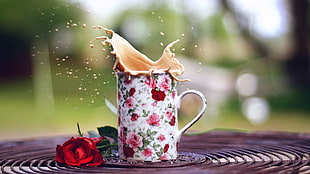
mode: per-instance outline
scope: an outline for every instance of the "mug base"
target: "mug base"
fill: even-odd
[[[206,160],[205,156],[198,154],[186,152],[182,152],[178,155],[177,159],[163,160],[155,160],[153,161],[141,159],[137,160],[135,157],[135,159],[129,158],[122,159],[118,157],[114,157],[106,158],[106,162],[102,165],[105,166],[115,167],[126,168],[133,168],[131,167],[140,168],[159,168],[174,167],[178,167],[191,165],[198,164],[206,162]]]

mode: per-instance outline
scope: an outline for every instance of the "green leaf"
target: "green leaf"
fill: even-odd
[[[82,134],[78,121],[77,123],[77,127],[79,136],[82,137],[83,137],[83,132]]]
[[[87,131],[87,132],[89,136],[89,138],[99,138],[100,136],[98,133],[92,130],[91,131]]]
[[[148,135],[146,136],[151,136],[151,131],[152,130],[148,129],[146,134]]]
[[[97,129],[98,131],[100,136],[106,136],[112,138],[117,142],[118,137],[118,133],[116,128],[109,126],[106,126],[102,127],[98,127]]]
[[[143,132],[138,132],[138,135],[142,136],[140,137],[145,137],[147,135]]]
[[[151,141],[147,140],[143,140],[143,147],[147,147],[150,143],[151,145]]]
[[[158,144],[154,144],[153,147],[156,149],[162,146]]]
[[[112,147],[116,147],[119,145],[116,143],[112,144],[108,144],[104,145],[96,146],[97,149],[102,149]]]
[[[159,157],[161,157],[162,153],[160,152],[156,152],[156,155]]]
[[[150,135],[155,135],[159,132],[156,131],[154,131],[150,133],[152,134]]]

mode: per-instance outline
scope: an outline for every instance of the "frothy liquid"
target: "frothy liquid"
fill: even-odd
[[[175,58],[175,54],[170,51],[171,47],[175,44],[179,42],[179,40],[176,40],[166,46],[161,57],[157,61],[153,61],[143,54],[134,48],[129,42],[119,35],[111,30],[105,28],[100,26],[96,26],[95,28],[101,29],[106,31],[106,33],[111,35],[111,38],[104,36],[97,37],[90,41],[90,47],[94,47],[93,41],[103,39],[102,45],[105,46],[107,42],[112,45],[113,49],[110,53],[116,56],[116,61],[114,65],[114,70],[117,72],[127,72],[132,75],[147,74],[151,75],[154,72],[167,72],[171,74],[173,78],[179,81],[185,81],[187,80],[182,80],[176,77],[184,73],[184,66]]]

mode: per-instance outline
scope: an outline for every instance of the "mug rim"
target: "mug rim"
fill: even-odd
[[[154,71],[150,73],[149,71],[135,71],[134,70],[135,74],[132,74],[128,72],[124,72],[118,71],[114,73],[116,74],[127,74],[133,76],[146,75],[148,76],[154,74],[171,74],[168,72],[157,70],[158,71]]]

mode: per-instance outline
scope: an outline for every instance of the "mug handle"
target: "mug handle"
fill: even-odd
[[[180,130],[179,131],[179,138],[183,133],[197,122],[203,115],[206,109],[207,103],[206,99],[203,94],[199,91],[193,90],[187,90],[180,94],[177,98],[177,108],[180,109],[181,103],[182,98],[189,94],[194,94],[201,98],[202,103],[202,107],[201,107],[200,111],[194,119],[192,120]]]

